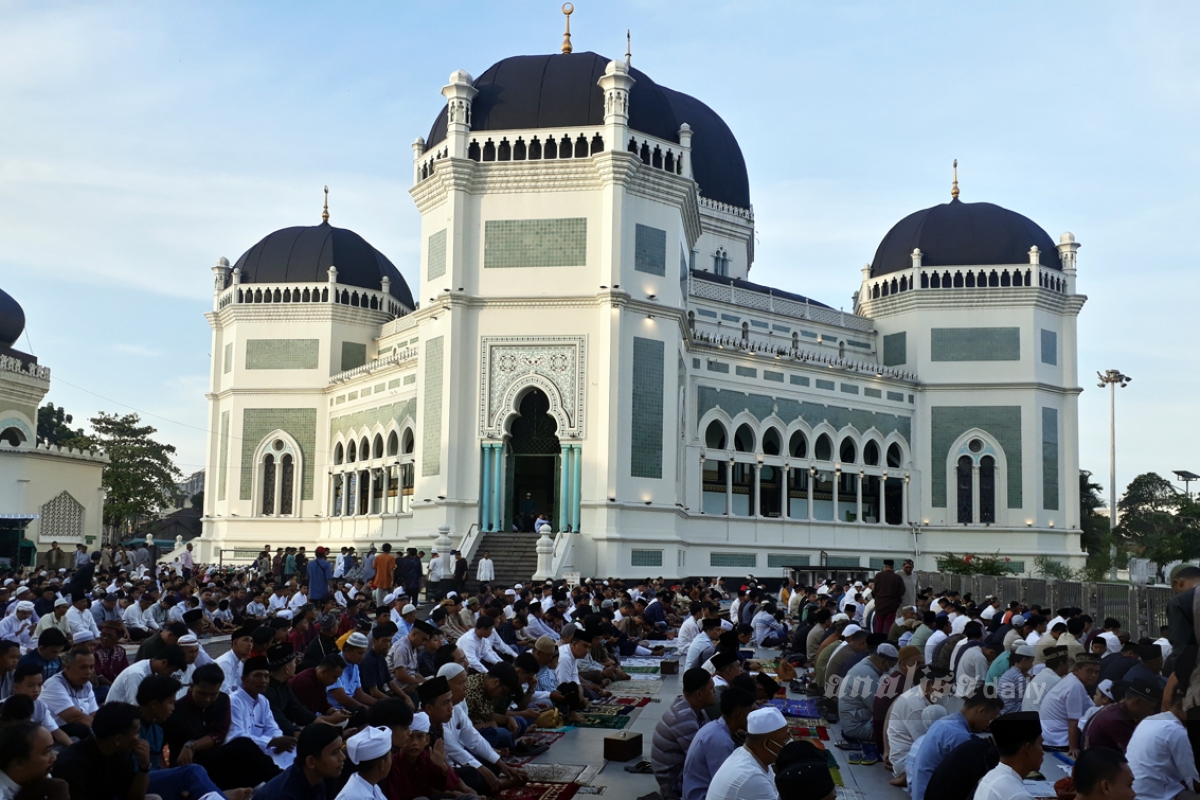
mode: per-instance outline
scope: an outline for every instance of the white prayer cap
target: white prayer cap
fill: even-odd
[[[513,587],[516,591],[520,591],[524,588],[522,584],[518,583]]]
[[[182,647],[191,646],[199,647],[199,642],[197,636],[191,632],[177,639],[177,644]]]
[[[365,649],[369,647],[370,643],[366,635],[360,632],[355,632],[346,640],[346,645],[352,647]]]
[[[828,587],[822,584],[817,590],[817,595],[828,595],[829,591]]]
[[[58,572],[60,573],[64,573],[66,572],[66,568],[59,568]]]
[[[1036,652],[1033,646],[1027,644],[1023,644],[1015,649],[1015,656],[1018,658],[1032,658],[1036,656]]]
[[[390,593],[385,596],[383,602],[384,605],[390,605],[394,602],[395,598],[395,593]]]
[[[452,662],[448,662],[439,669],[437,676],[446,678],[448,680],[452,679],[465,672],[464,668],[459,664]]]
[[[1097,688],[1100,692],[1111,700],[1114,700],[1112,688],[1113,688],[1113,683],[1111,679],[1105,679],[1100,682]]]
[[[277,611],[275,616],[278,618],[287,619],[292,619],[294,615],[292,611],[286,609],[282,609]]]
[[[39,577],[46,577],[48,573],[44,570],[43,570],[39,572]],[[11,583],[11,578],[10,581]]]
[[[964,614],[962,615],[957,615],[952,622],[952,634],[959,634],[963,632],[970,619]]]
[[[863,588],[864,585],[862,581],[856,581],[853,585],[857,588]]]
[[[878,645],[876,649],[876,655],[880,657],[892,660],[898,660],[899,656],[895,646],[886,642]]]
[[[15,591],[15,596],[19,596],[26,592],[31,592],[31,588],[23,584]]]
[[[515,618],[516,614],[515,610],[510,606],[504,609],[505,618],[510,620]]]
[[[21,612],[34,612],[34,606],[31,601],[19,601],[16,606],[16,611]]]
[[[54,606],[56,608],[62,606],[70,606],[71,604],[69,600],[64,597],[60,597],[55,600]]]
[[[81,630],[73,635],[73,645],[77,645],[86,642],[95,641],[96,638],[94,634],[91,630]]]
[[[404,606],[401,611],[401,615],[404,615],[415,612],[417,609],[413,604],[409,603]]]
[[[455,591],[450,591],[446,593],[446,598],[453,597],[457,597],[458,593]]]
[[[389,728],[383,727],[368,727],[346,740],[347,754],[353,763],[358,764],[383,756],[391,751],[391,732]]]
[[[847,614],[843,613],[839,613],[831,616],[831,622],[835,623],[842,621],[847,621],[851,618]]]
[[[510,588],[505,590],[505,595],[508,596],[513,596],[517,595],[515,590]]]
[[[427,713],[423,712],[414,715],[410,728],[410,732],[423,732],[428,733],[430,730],[430,721]]]
[[[747,733],[754,735],[770,733],[784,728],[788,725],[781,712],[777,708],[769,707],[752,711],[747,720]]]
[[[851,623],[844,628],[842,635],[844,638],[848,638],[857,633],[861,632],[863,629],[856,624]]]

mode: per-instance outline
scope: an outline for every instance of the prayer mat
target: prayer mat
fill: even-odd
[[[579,786],[577,793],[579,795],[590,795],[595,796],[604,794],[608,786]]]
[[[621,659],[621,666],[627,671],[631,671],[630,667],[659,667],[661,662],[661,657],[630,657]]]
[[[829,733],[827,728],[823,726],[795,726],[788,729],[794,739],[800,738],[805,739],[815,739],[821,741],[829,741]]]
[[[633,676],[635,680],[627,682],[623,682],[619,689],[621,695],[626,696],[633,696],[631,695],[644,696],[657,695],[660,691],[662,687],[662,678],[657,676],[644,676]],[[651,678],[654,680],[636,680],[638,678]]]
[[[521,737],[522,741],[526,742],[532,746],[551,746],[565,736],[565,729],[557,729],[553,730],[539,730],[527,733]]]
[[[779,709],[785,716],[796,718],[813,718],[818,717],[815,700],[809,699],[784,699],[776,698],[768,701],[769,705]]]
[[[779,662],[778,658],[773,660],[758,661],[761,671],[767,671],[776,672],[778,668]]]
[[[574,727],[581,728],[604,729],[623,729],[631,723],[633,717],[620,715],[614,716],[586,715],[585,714],[582,722],[575,723]]]
[[[647,705],[652,702],[651,698],[645,697],[626,697],[612,696],[607,698],[602,698],[595,701],[591,701],[588,707],[589,710],[596,707],[611,706],[630,706],[639,708]]]
[[[630,666],[622,665],[622,669],[627,673],[631,675],[638,674],[660,674],[661,668],[657,666]]]
[[[579,787],[576,783],[529,783],[522,787],[501,790],[496,796],[502,800],[568,800],[576,795]]]
[[[585,765],[550,764],[541,763],[527,765],[522,769],[530,782],[545,783],[570,783],[575,781],[585,769]]]
[[[631,681],[648,681],[661,680],[660,676],[648,674],[631,674]]]

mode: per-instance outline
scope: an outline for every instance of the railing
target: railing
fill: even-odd
[[[334,374],[329,380],[329,384],[342,383],[362,375],[371,373],[383,367],[412,360],[418,357],[418,351],[416,347],[405,347],[386,356],[380,357],[357,367]]]
[[[742,308],[752,308],[796,319],[802,319],[852,330],[868,332],[875,328],[871,319],[827,308],[776,296],[770,292],[765,292],[699,279],[689,275],[689,296],[736,305]]]
[[[551,573],[556,579],[561,577],[565,566],[573,563],[574,534],[569,530],[564,530],[557,533],[555,539]]]
[[[458,546],[459,550],[468,563],[472,561],[476,550],[483,539],[483,531],[478,523],[472,523],[468,530],[464,535]]]
[[[494,162],[556,160],[581,159],[603,152],[606,148],[601,128],[568,128],[502,131],[481,131],[472,133],[468,141],[467,156],[471,160],[488,163]]]
[[[922,587],[932,587],[935,591],[952,589],[964,594],[970,593],[977,604],[989,595],[998,597],[1004,605],[1014,600],[1056,609],[1062,607],[1077,607],[1093,617],[1097,629],[1107,616],[1117,619],[1134,640],[1144,636],[1158,638],[1161,625],[1167,624],[1167,605],[1173,595],[1169,587],[1051,580],[1032,578],[948,574],[917,571],[918,584]]]
[[[775,343],[758,341],[731,336],[715,336],[702,332],[693,332],[692,342],[723,351],[727,350],[762,356],[768,359],[789,359],[795,362],[817,365],[878,377],[887,377],[910,381],[919,380],[915,372],[883,366],[876,362],[858,361],[833,355],[805,351],[795,347],[785,347]],[[769,360],[763,362],[764,366],[776,362]]]
[[[417,327],[417,319],[410,315],[406,315],[390,321],[381,328],[380,338],[382,338]]]
[[[328,283],[281,284],[234,283],[217,296],[216,307],[220,310],[234,304],[338,304],[385,312],[395,317],[403,317],[411,312],[387,292],[326,282]]]
[[[753,208],[743,208],[736,206],[702,197],[699,197],[699,204],[702,209],[707,209],[753,221],[754,217]]]
[[[1020,265],[993,267],[915,267],[877,279],[868,281],[863,287],[864,295],[861,301],[876,300],[913,290],[1017,288],[1033,287],[1035,273],[1038,287],[1060,294],[1072,294],[1071,283],[1067,275],[1059,270],[1037,264],[1028,266]]]

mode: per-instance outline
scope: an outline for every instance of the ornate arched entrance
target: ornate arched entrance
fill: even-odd
[[[506,499],[506,522],[511,521],[524,532],[534,533],[534,521],[543,513],[555,528],[558,509],[561,446],[557,435],[558,427],[555,418],[548,413],[550,405],[548,396],[536,387],[526,393],[519,403],[519,416],[513,419],[507,450],[508,492]]]

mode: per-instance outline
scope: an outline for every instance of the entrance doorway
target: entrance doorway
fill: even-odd
[[[532,389],[521,400],[518,417],[512,422],[509,446],[511,477],[508,485],[512,487],[505,521],[514,520],[521,531],[533,534],[535,520],[543,513],[552,526],[556,528],[561,449],[557,435],[557,421],[548,413],[549,403],[547,396],[539,389]]]

